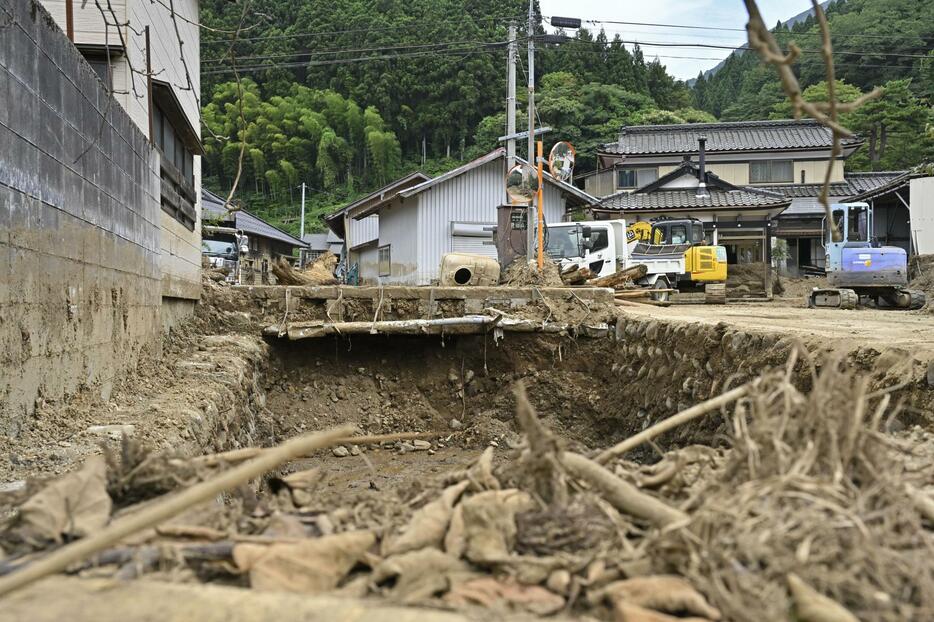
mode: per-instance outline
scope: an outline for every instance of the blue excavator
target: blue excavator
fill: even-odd
[[[899,247],[881,246],[872,238],[873,224],[873,209],[867,203],[832,204],[832,222],[828,228],[825,218],[823,225],[823,241],[826,252],[826,272],[830,287],[813,289],[808,296],[808,307],[818,307],[848,309],[856,309],[862,299],[870,299],[880,308],[916,310],[924,306],[925,296],[924,292],[907,289],[908,279],[908,259],[906,251]],[[841,241],[833,241],[831,226],[841,233]]]

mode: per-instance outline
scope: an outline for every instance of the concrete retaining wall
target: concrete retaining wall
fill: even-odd
[[[122,371],[135,364],[144,350],[156,353],[161,346],[159,157],[120,105],[113,103],[100,80],[43,8],[31,0],[0,0],[0,434],[16,436],[29,421],[38,400],[60,400],[83,387],[97,387],[106,398]]]

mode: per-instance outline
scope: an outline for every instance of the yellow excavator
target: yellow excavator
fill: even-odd
[[[660,217],[647,222],[643,221],[635,222],[627,227],[627,240],[632,255],[651,254],[655,248],[662,249],[673,245],[684,248],[686,278],[679,281],[679,289],[683,291],[692,289],[704,291],[706,302],[725,302],[725,291],[727,275],[727,256],[725,247],[708,244],[702,222],[695,218],[676,218]]]

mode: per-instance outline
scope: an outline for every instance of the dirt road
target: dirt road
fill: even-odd
[[[749,331],[773,333],[780,332],[810,340],[833,340],[833,345],[848,346],[869,346],[881,349],[894,347],[904,349],[916,354],[929,352],[934,359],[934,316],[923,312],[884,311],[868,309],[853,310],[811,309],[787,306],[780,302],[731,304],[725,306],[709,305],[681,305],[663,308],[649,306],[641,307],[625,307],[624,313],[640,317],[653,317],[661,320],[707,324],[725,323],[733,327]]]

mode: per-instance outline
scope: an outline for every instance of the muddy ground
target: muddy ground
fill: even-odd
[[[792,349],[801,345],[802,361],[789,377],[802,391],[810,389],[815,372],[834,361],[867,377],[867,391],[891,389],[896,410],[884,421],[887,431],[908,439],[927,456],[934,424],[934,331],[925,312],[803,310],[795,290],[771,302],[721,306],[624,307],[606,339],[587,339],[564,335],[510,335],[496,343],[490,335],[452,338],[364,337],[287,342],[258,336],[269,313],[253,305],[246,291],[211,282],[196,318],[167,341],[164,360],[143,365],[106,404],[87,396],[44,406],[20,437],[12,440],[0,458],[0,484],[15,489],[21,480],[67,472],[105,446],[117,454],[127,440],[182,456],[275,444],[302,433],[352,422],[364,433],[427,432],[427,439],[365,444],[348,443],[287,464],[278,475],[319,467],[328,473],[307,513],[330,516],[338,508],[353,508],[354,519],[342,518],[359,527],[376,528],[409,515],[450,471],[464,470],[484,448],[495,448],[495,465],[504,466],[524,441],[516,416],[515,382],[524,381],[531,404],[567,450],[586,455],[633,435],[653,423],[786,363]],[[664,435],[627,456],[638,463],[653,464],[663,452],[697,443],[723,449],[732,426],[729,417],[716,413]],[[247,533],[267,527],[268,511],[277,505],[265,480],[233,496],[234,519],[226,509],[212,526],[228,528],[232,521]],[[157,580],[186,583],[194,577],[177,571],[150,574]]]

